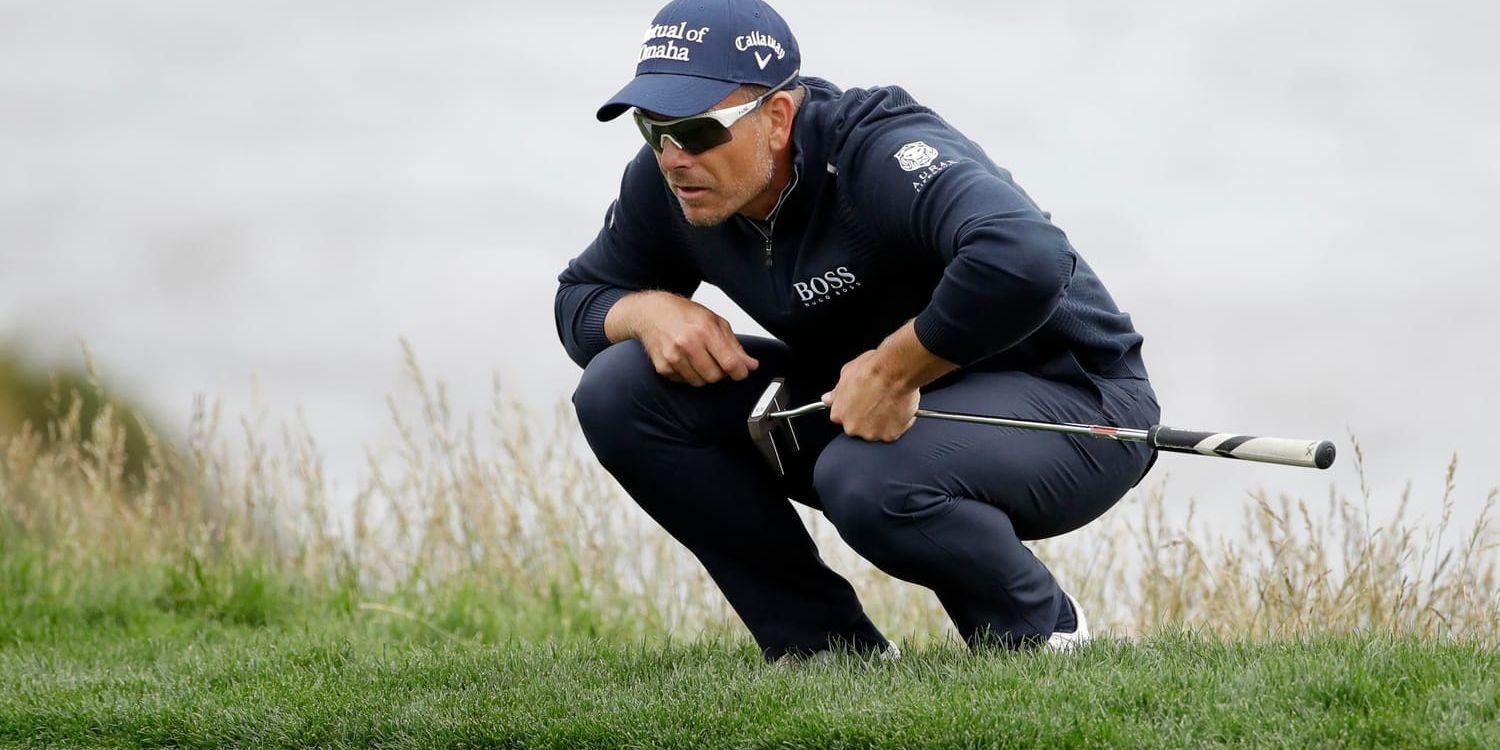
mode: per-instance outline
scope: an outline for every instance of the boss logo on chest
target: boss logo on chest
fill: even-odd
[[[818,305],[848,292],[861,284],[855,275],[845,266],[841,266],[811,277],[804,281],[793,282],[793,286],[802,304],[806,307]]]

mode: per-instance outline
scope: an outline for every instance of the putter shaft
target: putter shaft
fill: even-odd
[[[1141,429],[1119,428],[1110,426],[1069,423],[1049,423],[926,409],[919,408],[915,411],[916,416],[975,423],[1093,436],[1123,441],[1148,442],[1149,431]],[[792,409],[766,414],[766,418],[777,419],[799,416],[829,408],[820,401]]]

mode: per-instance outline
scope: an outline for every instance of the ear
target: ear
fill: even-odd
[[[768,134],[769,147],[777,151],[787,148],[791,139],[792,125],[795,113],[796,106],[791,95],[784,91],[778,91],[769,98],[761,107],[769,121],[770,128]]]

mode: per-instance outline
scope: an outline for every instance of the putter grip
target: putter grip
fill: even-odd
[[[1183,430],[1157,425],[1148,430],[1148,441],[1151,446],[1166,451],[1190,453],[1312,468],[1325,469],[1332,465],[1337,450],[1330,441],[1313,441],[1268,437],[1262,437]]]

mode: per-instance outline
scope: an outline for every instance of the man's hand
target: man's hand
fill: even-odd
[[[865,352],[844,366],[835,389],[823,395],[821,400],[830,406],[830,420],[843,426],[846,434],[868,440],[893,442],[914,424],[920,396],[920,388],[959,367],[927,351],[916,336],[913,321],[908,321],[883,341],[877,349]]]
[[[760,364],[743,349],[727,321],[700,304],[670,292],[650,291],[633,293],[617,301],[606,317],[605,328],[607,336],[612,342],[634,337],[640,340],[658,373],[671,380],[697,386],[720,381],[727,375],[735,380],[743,380]]]
[[[909,385],[896,375],[880,351],[871,349],[843,366],[838,382],[833,391],[823,394],[821,401],[830,406],[830,420],[843,426],[845,434],[871,441],[893,442],[913,425],[920,398],[919,389]]]

